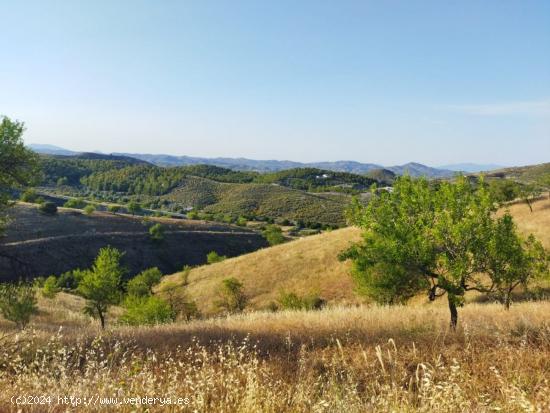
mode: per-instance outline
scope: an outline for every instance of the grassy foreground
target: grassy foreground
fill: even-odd
[[[445,306],[371,307],[335,308],[314,312],[255,313],[149,328],[113,328],[99,338],[95,327],[83,327],[56,334],[45,328],[5,337],[0,355],[0,411],[19,411],[10,401],[11,396],[21,394],[89,397],[162,397],[175,396],[189,399],[189,404],[181,407],[118,406],[97,405],[73,407],[56,405],[27,406],[21,411],[146,411],[146,407],[153,411],[242,412],[491,412],[544,412],[550,410],[550,302],[529,302],[514,305],[508,312],[497,304],[470,304],[461,310],[460,330],[451,333],[447,326],[448,314]]]

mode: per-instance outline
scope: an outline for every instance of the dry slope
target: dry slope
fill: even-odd
[[[242,281],[253,308],[262,308],[278,298],[281,291],[294,292],[298,294],[306,294],[315,293],[332,303],[357,303],[363,300],[354,293],[353,283],[349,274],[350,264],[337,261],[337,255],[352,242],[360,239],[360,231],[356,228],[346,228],[292,241],[286,244],[264,249],[215,264],[203,266],[193,269],[189,276],[189,284],[186,288],[187,295],[196,301],[203,313],[210,314],[215,311],[214,304],[220,283],[225,278],[234,277]],[[534,233],[544,244],[546,248],[550,248],[550,200],[546,199],[536,202],[533,206],[533,214],[525,204],[510,205],[508,208],[515,218],[520,230],[525,233]],[[169,281],[181,283],[179,273],[165,277],[164,282]]]

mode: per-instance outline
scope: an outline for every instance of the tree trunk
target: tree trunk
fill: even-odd
[[[105,328],[105,319],[104,315],[102,311],[98,309],[98,313],[100,320],[102,330],[106,329]]]
[[[448,301],[451,318],[450,319],[450,326],[452,330],[456,330],[458,319],[458,313],[456,304],[453,296],[452,298],[450,294],[448,294]]]
[[[509,310],[510,309],[511,301],[511,290],[510,290],[505,293],[504,302],[504,306],[505,310]]]

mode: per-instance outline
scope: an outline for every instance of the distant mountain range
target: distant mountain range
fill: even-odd
[[[114,153],[110,156],[122,156],[136,159],[164,167],[204,164],[217,166],[235,170],[266,172],[272,172],[294,168],[302,168],[307,167],[323,169],[338,172],[346,172],[358,174],[364,174],[374,170],[387,170],[399,175],[407,173],[413,176],[423,176],[431,178],[449,177],[461,171],[469,173],[502,168],[498,165],[479,165],[470,163],[450,165],[435,168],[418,163],[411,162],[403,165],[387,166],[376,164],[351,161],[319,162],[306,163],[283,160],[255,160],[244,158],[208,158],[159,154]],[[56,146],[44,144],[32,144],[28,147],[39,153],[54,155],[75,156],[81,153]]]
[[[486,164],[464,163],[460,163],[458,164],[452,164],[439,166],[436,168],[441,169],[462,172],[475,173],[500,169],[507,167],[503,165],[493,164]]]

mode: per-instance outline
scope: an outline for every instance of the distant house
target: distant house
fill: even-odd
[[[322,175],[318,175],[317,174],[316,179],[326,179],[331,177],[327,174],[323,174]]]

